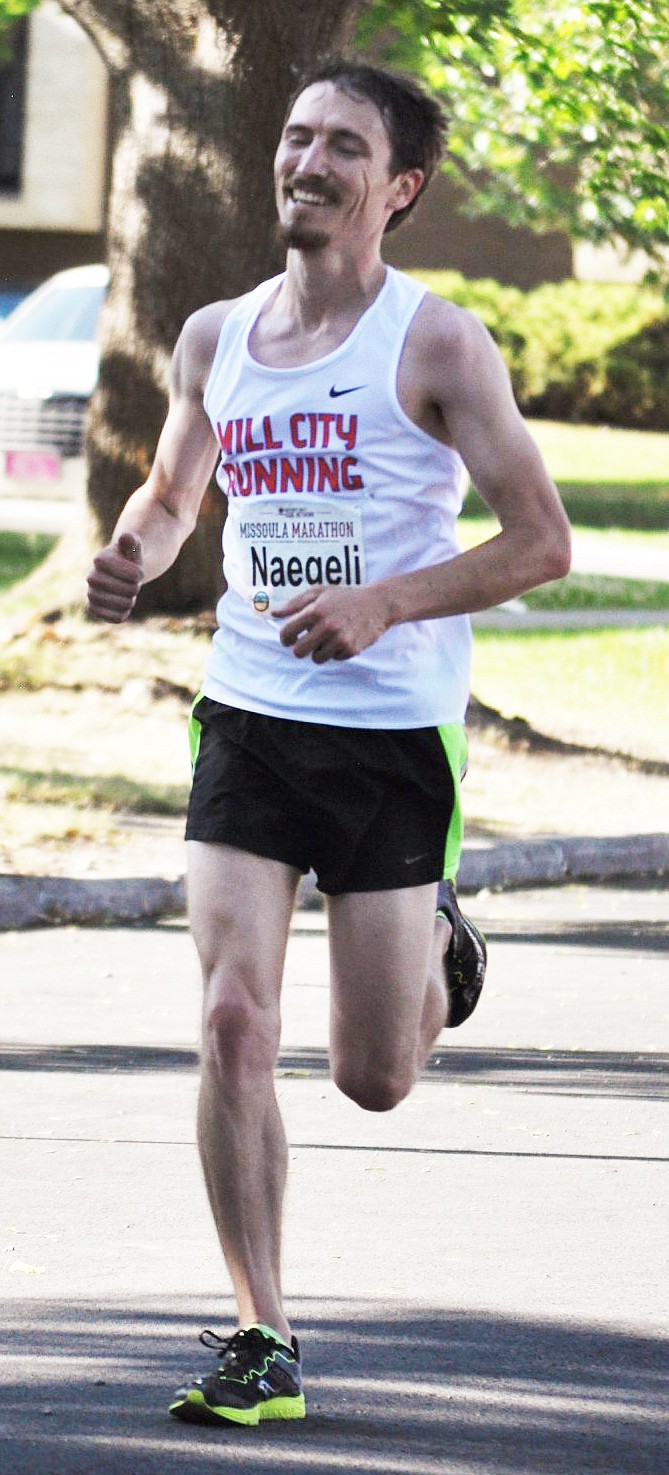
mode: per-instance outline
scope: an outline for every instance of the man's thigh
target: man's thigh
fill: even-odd
[[[354,893],[329,898],[331,973],[331,1043],[333,1064],[352,1057],[372,1059],[389,1064],[415,1055],[425,1000],[433,940],[437,885],[430,884],[397,890]]]
[[[188,899],[191,930],[201,961],[205,983],[220,982],[227,977],[247,986],[261,1003],[263,993],[268,1001],[277,997],[280,990],[290,923],[300,873],[291,867],[228,845],[189,841],[188,846]]]

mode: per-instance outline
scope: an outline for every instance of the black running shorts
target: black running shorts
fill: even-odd
[[[458,785],[466,761],[466,740],[462,724],[406,730],[353,729],[280,718],[239,710],[199,696],[191,714],[191,748],[194,771],[185,838],[228,845],[290,865],[304,873],[313,868],[321,891],[332,894],[404,888],[455,877],[463,837]]]

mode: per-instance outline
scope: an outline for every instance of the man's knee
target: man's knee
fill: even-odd
[[[247,980],[231,972],[223,979],[214,976],[207,987],[203,1018],[203,1064],[206,1069],[212,1069],[220,1081],[238,1090],[273,1071],[279,1049],[280,1033],[280,1018],[278,1008],[258,1001]]]
[[[365,1110],[373,1112],[387,1112],[399,1104],[409,1093],[414,1083],[415,1073],[410,1062],[395,1062],[386,1066],[377,1060],[349,1059],[334,1061],[333,1076],[338,1089]]]

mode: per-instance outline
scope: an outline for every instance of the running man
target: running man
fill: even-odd
[[[441,1028],[461,1023],[475,1007],[485,974],[485,941],[458,909],[453,887],[461,845],[459,782],[467,751],[463,723],[469,693],[470,612],[488,608],[568,571],[569,529],[555,489],[515,405],[503,362],[481,322],[383,263],[380,242],[411,210],[440,160],[444,124],[437,104],[412,81],[343,60],[325,65],[304,81],[291,106],[275,158],[276,201],[287,257],[285,273],[238,299],[206,306],[187,321],[175,350],[168,415],[148,482],[132,495],[88,578],[91,614],[116,623],[130,615],[140,586],[169,568],[192,530],[213,468],[228,505],[223,544],[226,583],[201,695],[192,711],[194,778],[188,818],[190,919],[205,982],[198,1142],[210,1204],[238,1304],[239,1326],[231,1337],[202,1334],[218,1358],[215,1369],[180,1388],[169,1406],[176,1417],[218,1423],[304,1416],[300,1353],[281,1298],[279,1249],[288,1150],[272,1084],[280,1034],[279,1004],[286,946],[298,880],[312,867],[329,906],[332,1004],[331,1065],[337,1086],[367,1111],[387,1111],[408,1094]],[[463,492],[463,466],[498,518],[501,532],[474,550],[459,554],[454,530]]]

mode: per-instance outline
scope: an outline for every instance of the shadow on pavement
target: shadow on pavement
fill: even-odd
[[[198,1067],[199,1055],[195,1049],[152,1046],[86,1044],[82,1045],[35,1045],[18,1043],[9,1045],[0,1045],[0,1071],[27,1071],[117,1073],[129,1073],[149,1071],[193,1071]]]
[[[501,926],[495,921],[483,926],[488,943],[511,942],[515,944],[552,945],[561,947],[594,948],[598,950],[632,951],[638,954],[669,952],[669,921],[620,922],[599,920],[575,924],[571,921],[551,920],[533,928],[509,922]]]
[[[560,1095],[595,1096],[656,1100],[669,1098],[669,1055],[660,1053],[574,1050],[506,1048],[437,1048],[426,1065],[426,1076],[431,1077],[435,1074],[455,1081]]]
[[[531,1091],[544,1093],[659,1100],[669,1098],[669,1055],[649,1052],[629,1053],[610,1051],[569,1051],[514,1048],[456,1048],[442,1045],[436,1048],[427,1063],[423,1078]],[[192,1072],[198,1068],[198,1051],[183,1048],[121,1045],[34,1045],[19,1043],[0,1046],[0,1071],[123,1073],[127,1074],[168,1070]],[[281,1051],[276,1072],[281,1077],[307,1078],[331,1073],[327,1049],[310,1047]]]
[[[360,1470],[376,1475],[471,1475],[641,1475],[666,1475],[669,1367],[665,1339],[578,1324],[510,1319],[490,1314],[432,1313],[421,1308],[376,1306],[369,1302],[292,1303],[305,1364],[309,1417],[305,1422],[261,1425],[259,1430],[194,1428],[173,1423],[165,1411],[171,1392],[188,1375],[211,1365],[194,1337],[202,1325],[211,1324],[211,1305],[185,1297],[177,1305],[164,1299],[143,1305],[13,1301],[5,1304],[0,1345],[6,1375],[0,1399],[3,1468],[11,1475],[165,1475],[216,1470],[275,1475]]]

